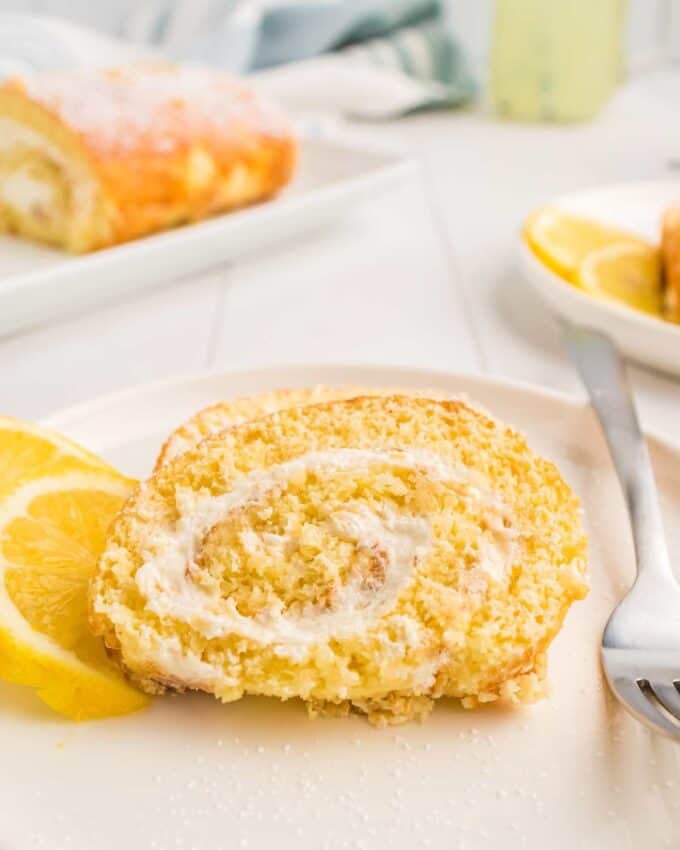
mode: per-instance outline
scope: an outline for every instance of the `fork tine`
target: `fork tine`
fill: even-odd
[[[643,692],[635,680],[621,677],[614,680],[613,684],[614,689],[623,701],[639,718],[657,730],[680,741],[680,725],[672,722],[657,708]]]
[[[674,684],[661,684],[656,682],[652,683],[650,681],[649,686],[655,696],[668,712],[672,714],[677,720],[680,728],[680,693]]]

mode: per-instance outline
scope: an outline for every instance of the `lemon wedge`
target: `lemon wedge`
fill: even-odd
[[[646,248],[650,247],[646,242],[634,236],[591,220],[548,208],[536,212],[527,220],[524,230],[525,238],[532,250],[546,266],[561,276],[574,283],[578,282],[579,271],[586,256],[594,251],[615,243],[626,243]]]
[[[69,718],[80,720],[126,713],[143,707],[149,699],[127,683],[107,657],[101,642],[90,634],[87,619],[88,582],[103,548],[109,524],[122,505],[134,483],[92,455],[57,435],[14,420],[0,420],[0,469],[9,474],[0,491],[0,675],[7,680],[35,688],[40,699]]]
[[[660,252],[651,246],[619,242],[589,253],[582,262],[578,282],[583,289],[592,295],[625,304],[637,310],[657,316],[661,314],[663,293]]]

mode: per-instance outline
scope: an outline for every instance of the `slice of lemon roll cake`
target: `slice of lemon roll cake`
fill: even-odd
[[[467,708],[490,701],[528,702],[544,694],[545,653],[573,601],[586,595],[586,544],[577,500],[553,464],[530,451],[523,436],[461,401],[392,396],[366,397],[287,409],[215,434],[164,466],[136,491],[117,518],[90,588],[90,623],[127,671],[148,688],[200,689],[229,702],[249,693],[306,700],[312,712],[358,710],[380,725],[425,716],[438,696],[459,697]]]

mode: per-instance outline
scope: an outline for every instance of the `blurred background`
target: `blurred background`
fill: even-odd
[[[387,51],[373,50],[383,63],[396,62],[415,76],[430,76],[457,90],[448,92],[449,103],[457,103],[475,93],[508,117],[574,120],[592,116],[624,74],[663,66],[680,56],[680,4],[675,0],[573,0],[569,3],[534,0],[284,0],[112,0],[103,4],[84,0],[3,0],[0,29],[0,74],[64,63],[64,54],[105,62],[116,58],[114,42],[146,51],[157,49],[173,59],[205,61],[241,72],[301,59],[346,46],[387,38],[396,48],[396,59]],[[425,31],[429,40],[425,49],[416,40]],[[432,91],[431,99],[446,100],[444,91]],[[40,14],[40,24],[25,15]],[[97,35],[113,41],[96,40]]]

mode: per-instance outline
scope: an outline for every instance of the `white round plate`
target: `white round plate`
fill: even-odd
[[[621,351],[640,362],[676,374],[680,374],[680,326],[645,314],[621,304],[595,298],[576,288],[551,270],[539,260],[522,239],[520,250],[521,265],[526,278],[556,312],[571,321],[589,326],[605,332],[616,342]],[[548,206],[623,228],[656,244],[660,241],[662,211],[672,204],[680,202],[680,182],[659,181],[616,185],[563,196],[552,201]]]
[[[58,718],[24,688],[0,687],[0,846],[5,850],[145,850],[326,849],[463,850],[659,850],[676,847],[680,829],[680,749],[634,722],[609,696],[598,667],[598,644],[604,621],[632,576],[632,551],[621,497],[592,413],[581,404],[534,388],[484,379],[423,371],[355,367],[283,368],[189,378],[133,390],[54,415],[49,422],[131,473],[146,474],[167,431],[196,409],[219,399],[277,387],[323,383],[374,386],[434,387],[465,393],[526,432],[533,447],[555,460],[582,500],[591,537],[592,590],[587,600],[574,606],[550,652],[551,698],[518,711],[491,707],[467,713],[450,700],[439,703],[426,723],[376,731],[360,718],[309,720],[301,704],[253,697],[224,706],[206,695],[169,696],[138,715],[76,725]],[[650,443],[673,552],[680,546],[680,492],[680,451],[653,438]]]

